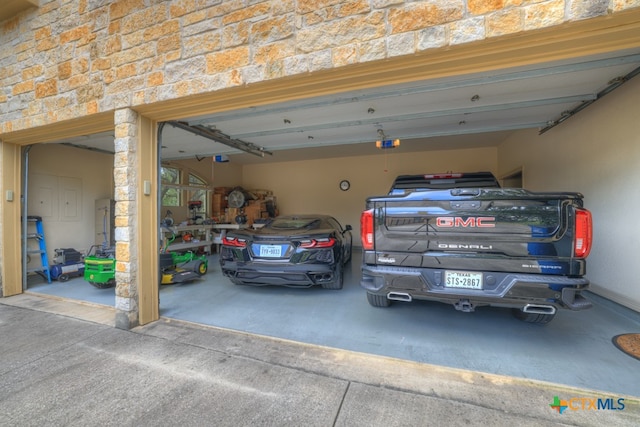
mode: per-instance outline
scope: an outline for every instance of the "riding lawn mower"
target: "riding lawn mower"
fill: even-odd
[[[159,258],[160,280],[161,285],[172,284],[189,282],[199,278],[208,272],[208,260],[205,255],[199,255],[192,251],[187,251],[183,253],[168,252],[168,247],[176,239],[176,234],[174,230],[166,226],[162,226],[165,230],[171,233],[171,237],[167,239],[165,246],[161,249]]]
[[[188,251],[183,253],[169,252],[167,251],[169,244],[175,240],[175,234],[172,230],[172,236],[162,250],[159,256],[160,284],[165,285],[189,282],[199,278],[208,272],[208,260],[205,255],[198,255],[192,251]],[[116,261],[113,252],[101,250],[99,244],[91,248],[89,255],[85,257],[84,278],[91,284],[99,289],[103,289],[111,287],[115,285],[115,271]]]

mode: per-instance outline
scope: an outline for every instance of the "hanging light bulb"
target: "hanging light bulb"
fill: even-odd
[[[382,129],[378,129],[379,140],[376,141],[376,147],[379,149],[385,149],[394,148],[400,145],[400,140],[398,139],[392,139],[394,140],[387,138],[387,137]]]

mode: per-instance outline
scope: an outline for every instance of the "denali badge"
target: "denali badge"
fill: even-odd
[[[395,258],[379,257],[378,260],[379,263],[394,263],[396,262]]]
[[[452,244],[438,243],[438,248],[441,249],[461,249],[484,250],[491,250],[492,246],[490,245],[476,244]]]
[[[495,217],[467,217],[466,219],[462,217],[436,217],[436,226],[443,228],[453,228],[457,227],[474,228],[495,228]]]

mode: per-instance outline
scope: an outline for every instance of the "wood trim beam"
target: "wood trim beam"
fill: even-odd
[[[114,130],[114,111],[94,114],[71,120],[62,121],[46,125],[31,128],[23,130],[0,134],[0,138],[4,141],[19,145],[26,145],[63,140],[64,139],[78,136],[87,135]]]
[[[160,278],[158,256],[159,241],[158,228],[158,197],[157,138],[157,124],[145,117],[139,116],[139,129],[137,153],[138,172],[136,220],[137,242],[136,246],[138,296],[139,318],[140,326],[159,319],[159,288]],[[150,182],[150,194],[144,194],[145,180]]]
[[[2,295],[6,297],[22,293],[22,281],[21,207],[21,194],[22,152],[21,147],[3,141],[0,145],[1,177],[2,181],[0,186],[1,196],[0,204],[2,205],[0,220],[2,231],[2,238],[0,252],[0,260],[2,275]],[[9,201],[6,196],[8,190],[13,193],[13,200]]]

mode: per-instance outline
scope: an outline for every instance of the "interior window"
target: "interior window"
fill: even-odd
[[[200,207],[195,209],[194,214],[207,217],[209,213],[209,209],[210,203],[209,204],[210,191],[206,182],[206,181],[195,175],[190,173],[188,176],[188,181],[189,187],[187,191],[188,202],[201,202]]]
[[[161,194],[162,206],[170,206],[174,207],[181,206],[181,193],[180,186],[181,182],[180,177],[180,170],[177,168],[163,166],[161,169],[161,173],[162,187]]]
[[[195,174],[184,170],[178,167],[168,166],[162,166],[161,171],[162,186],[161,193],[162,207],[182,207],[188,210],[189,219],[198,217],[203,219],[209,216],[211,191],[206,180]]]

